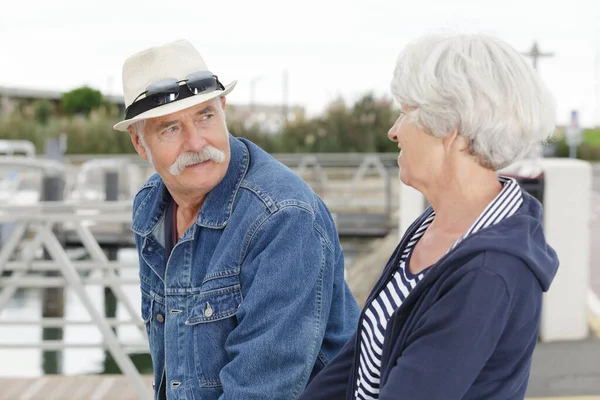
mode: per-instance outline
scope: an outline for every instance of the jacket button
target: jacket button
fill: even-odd
[[[213,314],[214,312],[212,306],[207,301],[206,306],[204,313],[205,317],[210,318]]]
[[[164,322],[164,318],[162,314],[157,314],[156,318],[159,323],[163,323]]]

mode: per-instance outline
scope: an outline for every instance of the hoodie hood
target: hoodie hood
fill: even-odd
[[[548,290],[557,272],[559,260],[555,251],[546,241],[543,229],[543,209],[539,201],[521,188],[523,195],[523,203],[514,215],[496,224],[483,229],[465,238],[450,258],[463,257],[471,253],[486,251],[493,251],[506,253],[519,258],[524,262],[537,279],[544,292]]]

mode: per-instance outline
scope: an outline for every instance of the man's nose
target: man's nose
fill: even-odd
[[[186,151],[199,152],[206,146],[206,142],[203,136],[196,127],[192,124],[191,126],[187,126],[186,125],[184,135],[185,133]]]

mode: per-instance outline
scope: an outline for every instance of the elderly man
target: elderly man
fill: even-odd
[[[128,58],[123,67],[124,98],[127,106],[125,120],[115,125],[115,129],[129,132],[133,145],[141,157],[151,163],[157,172],[139,191],[134,200],[132,225],[139,254],[142,314],[148,334],[155,378],[155,399],[295,399],[307,384],[339,351],[353,333],[358,319],[358,307],[344,280],[344,260],[335,225],[326,206],[301,178],[249,141],[231,136],[225,122],[226,95],[234,88],[236,81],[225,87],[208,68],[197,50],[188,41],[178,41],[145,50]]]

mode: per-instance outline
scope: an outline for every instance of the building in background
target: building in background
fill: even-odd
[[[300,106],[288,106],[284,108],[282,105],[256,104],[249,105],[247,104],[228,104],[227,109],[227,119],[233,122],[242,122],[247,129],[253,126],[260,126],[260,131],[269,134],[276,134],[282,131],[288,121],[292,122],[305,115],[305,108]]]

